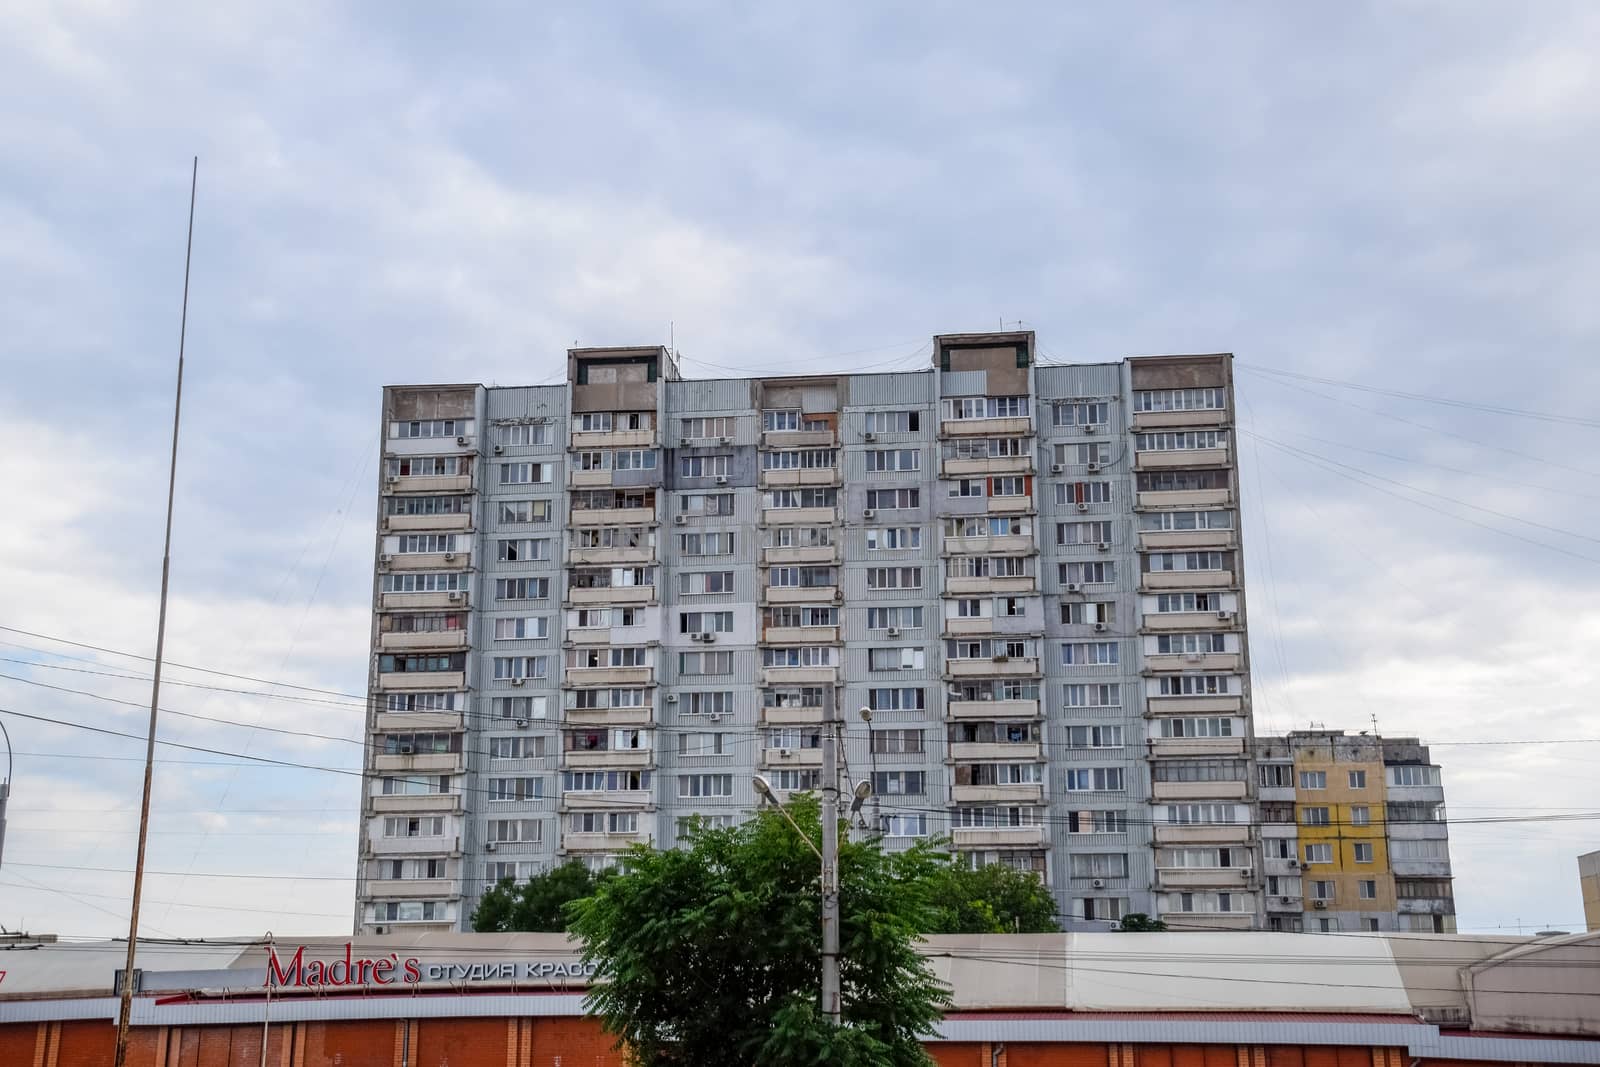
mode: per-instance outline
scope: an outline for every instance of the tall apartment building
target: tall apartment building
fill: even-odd
[[[1600,930],[1600,850],[1578,856],[1581,895],[1584,911],[1586,930],[1591,931]]]
[[[1162,356],[1091,365],[1038,366],[1031,332],[937,336],[930,371],[685,381],[665,348],[572,349],[566,384],[534,387],[398,386],[385,389],[367,772],[356,920],[363,930],[406,924],[463,929],[485,887],[572,858],[603,866],[632,841],[672,846],[692,815],[727,825],[755,810],[754,773],[784,792],[817,789],[824,718],[839,713],[849,775],[873,782],[873,817],[889,848],[941,834],[971,863],[999,862],[1040,873],[1068,927],[1101,929],[1128,912],[1159,914],[1174,928],[1263,927],[1230,356]]]
[[[1455,910],[1441,772],[1416,738],[1383,738],[1326,730],[1309,730],[1260,739],[1256,748],[1267,926],[1274,930],[1318,932],[1370,930],[1455,933]]]

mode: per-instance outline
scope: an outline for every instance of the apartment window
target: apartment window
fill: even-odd
[[[1366,770],[1352,770],[1348,772],[1348,784],[1350,789],[1365,789],[1367,783]]]
[[[636,449],[632,450],[620,450],[614,453],[613,466],[614,470],[652,470],[656,468],[658,463],[658,452],[653,449]]]
[[[1234,525],[1232,510],[1206,510],[1202,511],[1166,511],[1141,513],[1139,517],[1140,531],[1157,532],[1208,530],[1231,530]]]
[[[766,470],[832,469],[837,467],[837,449],[801,449],[799,450],[767,451],[761,452],[761,469]]]
[[[1138,492],[1186,492],[1226,490],[1230,488],[1230,477],[1227,469],[1199,469],[1201,470],[1141,472],[1136,475],[1136,488]]]
[[[383,655],[379,657],[379,672],[386,673],[452,672],[465,670],[465,653],[460,653],[434,655]]]
[[[731,416],[685,418],[681,420],[681,434],[682,438],[697,439],[732,437],[734,420]]]
[[[490,737],[488,755],[492,759],[519,759],[544,757],[545,737],[514,736],[512,737]]]
[[[770,509],[784,510],[793,509],[829,508],[837,506],[837,490],[833,488],[800,488],[769,491],[763,494],[763,506]]]
[[[883,629],[891,627],[902,629],[921,629],[924,625],[924,609],[919,606],[890,606],[886,607],[868,607],[867,622],[868,629]]]
[[[1158,680],[1158,696],[1192,696],[1225,695],[1234,691],[1233,676],[1221,675],[1186,675],[1161,676]]]
[[[387,633],[453,633],[466,629],[466,616],[460,612],[444,613],[392,614],[380,617],[380,629]]]
[[[385,695],[384,710],[391,712],[448,711],[462,710],[465,702],[465,694],[456,692],[435,692],[413,691],[415,692],[389,693]]]
[[[817,645],[813,646],[770,647],[761,649],[761,662],[763,667],[774,668],[826,667],[838,666],[838,650],[835,646]]]
[[[692,692],[685,695],[680,705],[683,709],[682,713],[690,716],[717,715],[725,716],[733,712],[733,693],[727,691]]]
[[[536,697],[494,697],[491,701],[491,713],[494,718],[509,720],[526,720],[545,719],[547,715],[547,698],[542,696]]]
[[[1225,717],[1186,717],[1160,719],[1160,736],[1164,738],[1198,738],[1203,737],[1218,738],[1235,736],[1235,720]]]
[[[886,837],[919,838],[928,836],[928,819],[926,814],[897,813],[883,816],[881,820],[881,834]]]
[[[1192,613],[1224,610],[1221,595],[1213,593],[1176,593],[1174,594],[1159,594],[1156,598],[1156,613]]]
[[[924,744],[924,732],[919,729],[878,729],[871,732],[871,752],[875,754],[889,754],[898,755],[921,754],[925,751]]]
[[[1326,771],[1300,771],[1299,776],[1299,788],[1307,790],[1325,790],[1327,786],[1327,776]]]
[[[731,754],[725,747],[725,734],[721,732],[691,732],[678,735],[678,752],[680,756],[722,756]]]
[[[549,442],[548,425],[533,423],[519,423],[499,426],[497,431],[499,443],[508,446],[518,446],[541,445]]]
[[[680,535],[680,553],[686,556],[705,556],[728,555],[734,553],[734,531],[723,532],[689,533]]]
[[[456,537],[452,534],[407,534],[393,538],[394,550],[397,554],[426,553],[451,553],[456,551]]]
[[[1231,564],[1231,553],[1217,552],[1159,552],[1146,554],[1147,569],[1152,572],[1193,571],[1218,571],[1228,569]]]
[[[922,567],[873,567],[867,569],[867,588],[872,589],[922,589]]]
[[[533,819],[492,819],[487,822],[486,839],[491,842],[500,843],[541,843],[543,838],[541,821]]]
[[[1098,768],[1068,768],[1065,772],[1065,788],[1069,791],[1097,791],[1120,792],[1125,790],[1124,769],[1119,767],[1102,767]]]
[[[1416,823],[1432,823],[1445,821],[1445,809],[1443,803],[1433,802],[1391,802],[1386,805],[1386,818],[1388,822],[1397,824]]]
[[[965,478],[948,481],[948,496],[955,498],[977,498],[987,496],[988,484],[987,479],[979,478]]]
[[[732,632],[734,623],[732,611],[702,612],[680,612],[680,633],[721,633]]]
[[[1107,683],[1105,684],[1070,684],[1065,686],[1064,695],[1064,706],[1069,707],[1093,707],[1116,708],[1121,706],[1120,683]]]
[[[1293,770],[1290,764],[1266,764],[1259,764],[1259,784],[1264,787],[1271,788],[1293,788]]]
[[[548,635],[549,617],[521,617],[519,618],[498,618],[494,620],[494,635],[496,640],[533,639],[545,639]]]
[[[1335,883],[1331,880],[1313,880],[1309,882],[1311,899],[1326,901],[1334,899],[1336,890]]]
[[[1175,825],[1229,825],[1243,821],[1237,806],[1223,803],[1192,803],[1170,805],[1166,806],[1166,822]]]
[[[766,730],[764,746],[769,749],[786,749],[790,750],[817,749],[821,747],[821,729],[812,728],[786,727]]]
[[[1056,504],[1061,506],[1100,503],[1110,503],[1113,499],[1113,491],[1111,483],[1106,481],[1057,482],[1054,488]]]
[[[1243,782],[1247,780],[1248,763],[1243,760],[1215,759],[1159,760],[1152,765],[1153,781],[1162,782]]]
[[[1448,860],[1448,844],[1445,840],[1433,839],[1410,840],[1398,839],[1389,842],[1390,859],[1408,861],[1415,860]]]
[[[724,675],[733,673],[733,653],[729,651],[717,651],[715,652],[683,652],[679,654],[679,675],[686,676]]]
[[[1119,647],[1117,642],[1093,642],[1063,643],[1062,648],[1062,665],[1113,665],[1119,663]]]
[[[497,560],[503,562],[537,561],[550,559],[550,538],[525,538],[523,539],[498,539]]]
[[[1091,853],[1073,853],[1070,857],[1070,875],[1075,878],[1125,878],[1128,874],[1128,858],[1126,854],[1112,853],[1101,854]]]
[[[1434,786],[1439,784],[1438,768],[1431,766],[1401,766],[1397,765],[1388,767],[1389,785],[1398,787],[1417,786]]]
[[[472,420],[441,420],[400,421],[391,423],[391,437],[403,439],[430,438],[450,438],[471,434],[473,427]]]
[[[1115,584],[1117,579],[1115,563],[1107,561],[1064,563],[1059,568],[1060,579],[1063,584],[1070,585]]]
[[[548,677],[548,656],[516,656],[512,657],[493,657],[493,677],[498,680],[515,679],[542,679]]]
[[[960,420],[994,418],[1022,418],[1028,415],[1029,401],[1027,396],[1004,396],[1000,397],[970,397],[946,398],[941,401],[942,417],[947,420]]]
[[[1357,882],[1358,888],[1358,898],[1364,900],[1375,900],[1377,897],[1377,884],[1376,880],[1360,880]]]
[[[884,488],[867,490],[865,506],[867,510],[906,510],[918,508],[920,504],[920,490],[916,488]]]
[[[838,625],[838,609],[830,607],[788,606],[772,606],[765,609],[764,620],[766,627],[791,628],[818,627],[832,627]]]
[[[768,569],[767,587],[810,588],[830,588],[838,585],[838,577],[836,569],[830,566],[779,566]]]
[[[549,599],[549,578],[513,578],[511,579],[497,579],[495,585],[495,600],[500,601],[539,599]]]
[[[864,432],[880,434],[920,432],[920,412],[913,410],[868,411],[864,417]]]
[[[925,668],[925,649],[918,647],[903,647],[899,648],[873,648],[869,650],[869,670],[876,671],[901,670],[920,670]]]
[[[1134,411],[1141,412],[1206,410],[1222,410],[1225,406],[1225,390],[1220,387],[1207,387],[1136,391],[1134,395]]]
[[[453,495],[451,496],[393,496],[384,498],[385,513],[389,515],[429,515],[462,514],[471,512],[469,497]]]
[[[1303,846],[1305,863],[1329,864],[1333,862],[1332,849],[1332,843],[1308,843]]]
[[[1174,431],[1137,434],[1135,439],[1137,451],[1189,451],[1225,447],[1227,442],[1227,432],[1216,430],[1201,430],[1197,431]]]
[[[992,497],[1017,497],[1031,495],[1031,479],[1024,476],[996,476],[988,479],[988,495]]]
[[[575,812],[568,815],[567,829],[569,833],[598,833],[627,834],[638,833],[638,815],[634,812],[607,813],[603,812]]]
[[[770,548],[805,548],[826,547],[834,544],[832,528],[827,526],[783,525],[768,528],[765,532],[764,546]]]
[[[544,779],[537,777],[509,777],[505,778],[488,778],[489,799],[493,802],[513,802],[539,799],[544,796]]]
[[[1098,545],[1104,543],[1111,543],[1113,539],[1113,524],[1105,521],[1057,523],[1056,536],[1058,546]]]
[[[1105,401],[1079,400],[1058,401],[1053,404],[1053,426],[1104,427],[1108,422],[1109,403]]]
[[[729,516],[734,514],[734,496],[730,493],[684,493],[679,496],[679,512],[685,515],[718,516]]]
[[[647,771],[599,770],[595,771],[569,772],[563,775],[563,791],[568,792],[636,792],[650,789],[652,785],[652,773]]]
[[[1068,812],[1068,832],[1072,834],[1099,834],[1126,833],[1128,829],[1127,815],[1123,810],[1086,810]]]
[[[1353,847],[1353,858],[1356,863],[1369,864],[1374,862],[1374,845],[1369,842],[1354,842]]]
[[[1030,440],[1020,437],[1000,438],[965,438],[943,442],[941,451],[945,459],[963,460],[1005,458],[1023,458],[1030,455]]]
[[[547,500],[523,500],[519,501],[498,501],[498,521],[503,524],[546,522],[551,519],[551,502]]]
[[[520,484],[539,484],[550,483],[553,479],[553,465],[546,463],[517,461],[499,463],[499,484],[505,485]]]
[[[1326,826],[1330,824],[1330,809],[1325,806],[1319,806],[1313,807],[1309,806],[1300,808],[1301,821],[1302,825]]]
[[[921,529],[917,527],[904,527],[902,528],[870,528],[865,531],[866,546],[868,550],[895,550],[920,548]]]
[[[386,463],[386,474],[391,477],[439,477],[462,476],[470,474],[470,459],[464,456],[409,456],[388,459]]]
[[[1354,826],[1366,826],[1371,824],[1370,807],[1366,805],[1354,805],[1349,808],[1350,824]]]
[[[651,666],[649,649],[643,646],[619,646],[568,649],[566,656],[566,666],[575,669],[646,667]]]
[[[692,798],[731,797],[733,793],[733,778],[731,774],[699,774],[678,776],[678,797],[683,798]]]
[[[469,576],[462,572],[415,572],[382,575],[382,592],[389,593],[464,591],[468,586]]]
[[[679,574],[679,591],[681,595],[700,595],[732,593],[734,589],[734,571],[707,571],[705,572],[688,572]]]
[[[1066,727],[1067,741],[1069,747],[1084,748],[1123,748],[1123,727],[1119,725],[1094,726],[1083,725]]]
[[[386,796],[445,795],[450,793],[450,777],[446,775],[430,776],[419,777],[402,777],[384,776],[381,781],[381,794]],[[385,750],[386,754],[392,754],[393,750],[386,745]],[[444,751],[448,751],[448,742]]]
[[[679,461],[679,475],[685,478],[726,477],[730,474],[731,455],[708,455],[706,456],[680,456]]]
[[[868,707],[874,711],[889,711],[896,710],[919,711],[925,710],[926,690],[919,687],[881,687],[868,689],[867,700]]]
[[[873,793],[879,796],[912,795],[919,796],[925,794],[925,772],[896,770],[873,772],[872,777]]]
[[[730,814],[708,814],[699,813],[691,815],[678,816],[675,823],[676,836],[681,839],[689,837],[698,831],[731,829],[734,825],[734,816]]]

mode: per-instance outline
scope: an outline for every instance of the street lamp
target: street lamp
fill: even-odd
[[[0,736],[4,737],[7,750],[7,771],[4,780],[0,782],[0,861],[3,861],[6,826],[6,809],[14,772],[14,751],[4,721],[0,718]]]

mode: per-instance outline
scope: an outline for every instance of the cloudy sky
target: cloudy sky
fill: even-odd
[[[1002,5],[662,5],[614,16],[617,5],[573,5],[197,4],[14,0],[0,6],[0,464],[13,502],[0,531],[0,708],[116,731],[142,732],[147,657],[152,649],[190,155],[201,159],[168,655],[174,661],[323,691],[264,686],[172,667],[164,706],[245,726],[167,716],[163,736],[193,746],[354,771],[358,766],[380,385],[398,381],[540,382],[559,374],[568,345],[677,342],[691,375],[915,364],[930,334],[1026,322],[1051,360],[1096,362],[1151,352],[1237,353],[1258,728],[1339,727],[1422,734],[1446,769],[1461,929],[1574,928],[1582,921],[1574,855],[1600,845],[1596,823],[1557,817],[1599,810],[1600,666],[1600,299],[1599,9],[1588,3]],[[144,928],[147,933],[340,932],[349,925],[358,777],[161,749]],[[124,929],[141,743],[7,714],[17,762],[0,900],[5,927],[104,936]]]

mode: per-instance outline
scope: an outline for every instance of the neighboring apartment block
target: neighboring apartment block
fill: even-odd
[[[1317,932],[1368,931],[1455,932],[1455,911],[1441,768],[1430,762],[1428,749],[1415,738],[1383,738],[1325,730],[1310,730],[1259,739],[1256,750],[1267,925],[1272,930]]]
[[[1581,893],[1585,918],[1585,924],[1588,931],[1600,931],[1600,850],[1578,856]]]
[[[1130,911],[1158,914],[1174,927],[1241,929],[1264,926],[1229,355],[1147,357],[1100,365],[1037,366],[1031,332],[936,337],[931,371],[685,381],[665,348],[573,349],[565,384],[533,387],[398,386],[385,389],[371,710],[357,926],[465,928],[485,887],[572,858],[603,866],[633,841],[671,846],[693,816],[728,825],[755,809],[754,773],[784,792],[817,789],[823,721],[838,712],[850,776],[873,782],[871,813],[890,848],[941,834],[971,863],[999,862],[1036,872],[1050,884],[1066,926],[1101,929]]]

